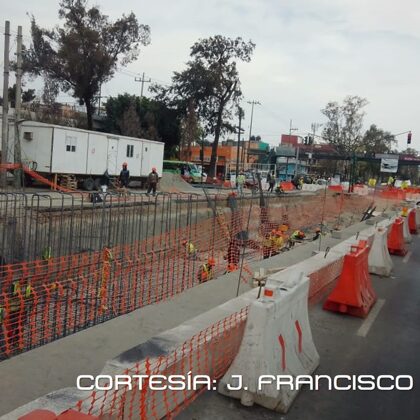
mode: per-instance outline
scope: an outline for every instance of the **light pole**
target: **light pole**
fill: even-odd
[[[237,150],[236,169],[236,179],[238,178],[239,170],[240,150],[241,137],[241,133],[243,130],[241,127],[241,122],[244,115],[244,113],[243,109],[239,106],[238,107],[239,122],[238,129],[238,139]]]
[[[254,105],[260,105],[262,104],[258,101],[254,100],[250,101],[247,101],[248,104],[252,105],[251,110],[251,118],[250,122],[249,139],[248,147],[247,160],[247,164],[249,161],[249,155],[252,132],[253,118],[254,109]]]

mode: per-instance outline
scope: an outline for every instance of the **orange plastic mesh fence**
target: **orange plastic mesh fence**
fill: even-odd
[[[333,227],[339,222],[341,228],[358,220],[369,203],[370,198],[349,196],[342,194],[317,195],[306,197],[302,204],[288,197],[281,199],[270,199],[267,209],[262,209],[255,203],[245,201],[231,211],[219,207],[217,216],[198,219],[189,218],[186,223],[160,229],[160,234],[149,235],[146,239],[104,248],[100,250],[0,266],[0,359],[12,356],[153,303],[161,302],[203,282],[209,281],[226,272],[238,271],[242,251],[244,256],[244,268],[241,281],[249,281],[251,277],[250,263],[288,250],[295,242],[289,239],[295,229],[305,230],[310,240],[314,228],[321,225]],[[313,279],[313,293],[321,291],[327,284],[322,279]],[[286,226],[285,230],[278,234],[279,226]]]
[[[158,391],[152,390],[149,385],[150,375],[163,375],[167,377],[174,375],[181,375],[192,380],[199,375],[208,375],[211,379],[210,387],[215,386],[216,380],[221,378],[237,353],[241,342],[248,312],[248,306],[208,327],[180,345],[168,354],[153,358],[148,358],[121,373],[132,376],[132,387],[120,387],[116,390],[102,391],[95,391],[86,399],[81,401],[76,405],[75,409],[81,412],[98,416],[102,418],[135,419],[149,419],[172,418],[184,407],[190,404],[198,395],[207,389],[202,385],[193,383],[189,390],[174,391],[169,389]]]

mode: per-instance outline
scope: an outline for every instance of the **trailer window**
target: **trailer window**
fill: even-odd
[[[127,148],[126,157],[130,157],[129,158],[133,157],[134,151],[134,145],[127,145]]]
[[[67,152],[76,152],[76,150],[77,138],[75,137],[66,135],[65,141],[66,149]]]

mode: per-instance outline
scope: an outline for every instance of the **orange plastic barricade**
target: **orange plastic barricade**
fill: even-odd
[[[407,251],[404,239],[403,229],[404,221],[403,219],[399,217],[394,222],[391,227],[390,232],[388,236],[388,244],[387,244],[390,254],[403,256],[406,255]]]
[[[328,186],[328,189],[332,191],[341,192],[343,192],[343,187],[340,185],[332,185]]]
[[[411,209],[408,214],[408,218],[409,230],[411,234],[416,234],[418,233],[416,217],[416,209]]]
[[[334,289],[325,302],[322,309],[326,310],[343,313],[363,318],[367,316],[370,310],[376,301],[376,295],[372,287],[368,269],[368,262],[369,248],[366,241],[360,241],[358,245],[352,246],[350,253],[345,255],[342,272]]]
[[[290,191],[295,190],[295,187],[292,182],[286,181],[288,182],[281,182],[280,184],[281,188],[285,191]]]
[[[56,420],[56,415],[52,411],[41,409],[37,409],[23,416],[18,418],[18,420]]]

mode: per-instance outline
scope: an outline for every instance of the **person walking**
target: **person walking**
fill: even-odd
[[[275,178],[274,171],[272,174],[268,173],[267,180],[267,181],[269,185],[268,192],[273,192],[273,191],[275,184]]]
[[[119,180],[122,187],[128,187],[130,175],[130,173],[128,169],[128,165],[125,161],[122,166],[122,169],[120,173]]]
[[[236,182],[238,190],[238,192],[241,194],[239,195],[243,195],[243,190],[245,182],[245,176],[243,172],[244,171],[241,171],[237,178]]]
[[[151,173],[149,173],[148,178],[148,189],[146,194],[149,195],[151,191],[152,192],[154,197],[156,195],[157,183],[158,185],[159,177],[155,167],[153,167]]]

